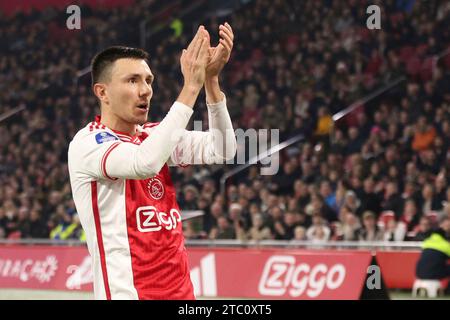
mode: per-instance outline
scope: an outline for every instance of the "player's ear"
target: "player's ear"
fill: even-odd
[[[93,89],[94,93],[99,100],[104,103],[108,103],[108,98],[106,92],[106,85],[102,83],[95,83],[93,87]]]

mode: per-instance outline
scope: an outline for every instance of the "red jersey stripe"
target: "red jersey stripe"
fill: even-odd
[[[98,207],[97,196],[97,182],[92,180],[91,185],[92,206],[94,217],[96,230],[97,240],[99,251],[101,263],[101,267],[102,271],[105,290],[107,300],[111,300],[111,294],[109,285],[108,278],[106,263],[106,259],[105,252],[103,244],[103,240],[100,220],[100,216]]]
[[[159,124],[159,122],[155,122],[157,123],[147,123],[142,126],[145,128],[145,129],[153,127]]]
[[[109,147],[105,153],[102,158],[101,165],[102,172],[105,177],[111,180],[117,180],[117,178],[112,178],[107,174],[106,169],[106,162],[107,158],[114,148],[116,148],[120,143],[121,142],[116,142]]]

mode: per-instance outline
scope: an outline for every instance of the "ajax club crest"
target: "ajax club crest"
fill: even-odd
[[[164,187],[161,181],[157,178],[150,178],[148,183],[147,185],[149,193],[152,198],[156,200],[160,200],[163,197],[164,193]]]

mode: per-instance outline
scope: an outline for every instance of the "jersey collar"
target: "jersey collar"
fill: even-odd
[[[140,125],[136,125],[136,134],[134,135],[133,136],[125,132],[123,132],[109,128],[107,129],[109,129],[115,133],[120,139],[120,140],[124,141],[133,142],[137,142],[137,141],[144,131],[144,130]],[[101,124],[101,117],[100,115],[96,115],[95,118],[95,122],[99,124]]]

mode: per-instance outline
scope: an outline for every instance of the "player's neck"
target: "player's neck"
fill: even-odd
[[[137,130],[136,128],[136,124],[127,122],[113,115],[105,113],[101,113],[101,123],[110,129],[133,136],[135,135]]]

